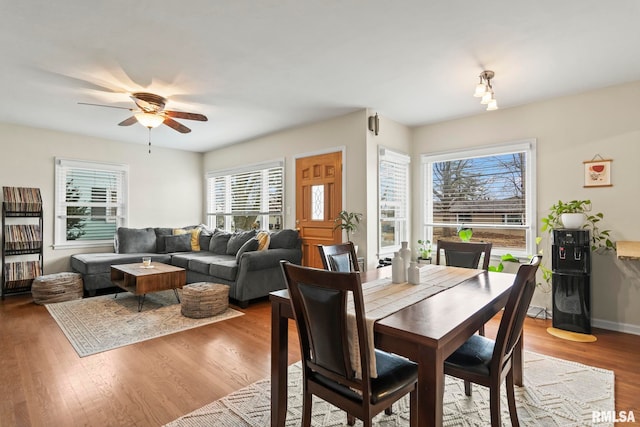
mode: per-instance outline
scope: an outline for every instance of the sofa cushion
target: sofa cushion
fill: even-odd
[[[173,228],[154,228],[156,236],[156,253],[167,253],[165,245],[164,236],[169,236],[173,234]]]
[[[70,259],[71,268],[75,271],[84,274],[93,274],[110,273],[110,269],[111,265],[125,264],[141,262],[143,256],[150,256],[153,262],[169,263],[172,257],[168,255],[160,255],[153,253],[119,254],[113,253],[89,253],[87,254],[80,254],[72,255]]]
[[[288,229],[284,229],[279,231],[271,233],[269,247],[273,249],[281,248],[288,249],[292,249],[297,247],[299,236],[298,232],[296,230]]]
[[[232,234],[227,245],[226,254],[229,255],[236,255],[241,247],[249,240],[256,236],[257,233],[256,230],[251,230],[247,231],[237,231]]]
[[[235,257],[226,255],[208,255],[210,256],[194,257],[189,260],[188,267],[189,270],[203,274],[210,275],[231,281],[234,281],[236,277],[238,268],[235,259]]]
[[[198,252],[189,252],[175,253],[171,255],[171,264],[175,266],[180,267],[187,269],[189,268],[189,262],[193,259],[199,258],[212,255],[212,253],[207,251],[200,251]]]
[[[227,245],[230,238],[231,234],[223,231],[217,230],[213,235],[210,240],[209,251],[215,254],[226,255]]]
[[[133,253],[156,252],[156,234],[153,228],[145,228],[141,229],[121,227],[117,229],[118,241],[118,253]]]
[[[199,237],[199,243],[201,252],[202,251],[209,251],[210,242],[211,238],[215,231],[210,229],[203,225],[201,225],[201,229]]]
[[[162,236],[165,242],[165,246],[167,253],[178,252],[188,252],[192,250],[192,237],[190,233],[175,235],[167,236]]]
[[[242,246],[238,251],[236,255],[236,261],[239,262],[241,257],[245,252],[254,251],[258,250],[259,244],[259,243],[258,239],[254,237],[250,239],[246,242]]]

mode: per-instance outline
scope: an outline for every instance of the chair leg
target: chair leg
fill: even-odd
[[[506,378],[506,385],[507,389],[506,391],[509,409],[510,416],[512,427],[519,427],[519,423],[516,406],[514,391],[514,381],[513,370],[510,370]]]
[[[479,328],[478,332],[480,336],[485,336],[485,326],[483,325]]]
[[[391,404],[389,407],[385,409],[385,414],[388,416],[393,415],[393,408]]]
[[[472,384],[470,381],[466,380],[464,380],[465,395],[467,396],[471,396],[472,394]]]
[[[347,414],[347,423],[349,426],[353,426],[355,423],[355,417],[352,415],[348,413]]]
[[[303,403],[302,426],[305,427],[310,427],[311,425],[312,402],[312,395],[305,391],[304,394]]]
[[[416,389],[410,392],[410,427],[417,427],[418,425],[418,402],[417,389]]]
[[[490,386],[490,403],[491,427],[501,427],[502,425],[501,421],[500,396],[500,382],[494,386]]]

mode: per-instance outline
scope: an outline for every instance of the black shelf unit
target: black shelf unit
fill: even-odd
[[[3,300],[6,295],[20,293],[29,292],[34,279],[43,274],[43,211],[39,188],[3,187],[4,200],[2,204],[2,281],[0,291],[0,296]]]

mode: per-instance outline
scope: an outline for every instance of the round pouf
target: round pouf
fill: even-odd
[[[36,304],[44,304],[79,299],[83,297],[83,281],[80,273],[63,272],[54,274],[40,276],[34,279],[32,283],[31,290],[32,296]]]
[[[221,284],[202,282],[187,285],[182,288],[181,312],[184,316],[192,318],[201,318],[210,317],[223,312],[227,309],[228,305],[229,286]]]

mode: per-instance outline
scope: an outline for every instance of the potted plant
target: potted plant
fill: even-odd
[[[568,228],[591,229],[591,248],[594,252],[599,249],[615,249],[615,245],[610,239],[610,230],[601,230],[598,223],[603,219],[604,215],[601,213],[589,214],[592,208],[592,204],[590,200],[573,200],[569,202],[563,202],[560,200],[550,207],[550,211],[548,215],[542,219],[542,224],[541,231],[546,231],[550,233],[555,229],[563,227]],[[571,219],[566,219],[572,215],[576,216],[580,218],[579,222],[573,223]]]
[[[346,231],[347,241],[351,241],[350,238],[350,233],[356,232],[363,217],[363,213],[349,212],[343,209],[339,214],[337,218],[335,218],[336,225],[333,230],[340,229]]]
[[[418,245],[417,249],[418,255],[418,263],[422,260],[431,260],[432,248],[431,242],[427,239],[428,240],[419,240],[417,241]]]
[[[469,242],[473,234],[472,228],[468,227],[463,224],[461,224],[458,228],[457,230],[459,238],[464,242]]]

